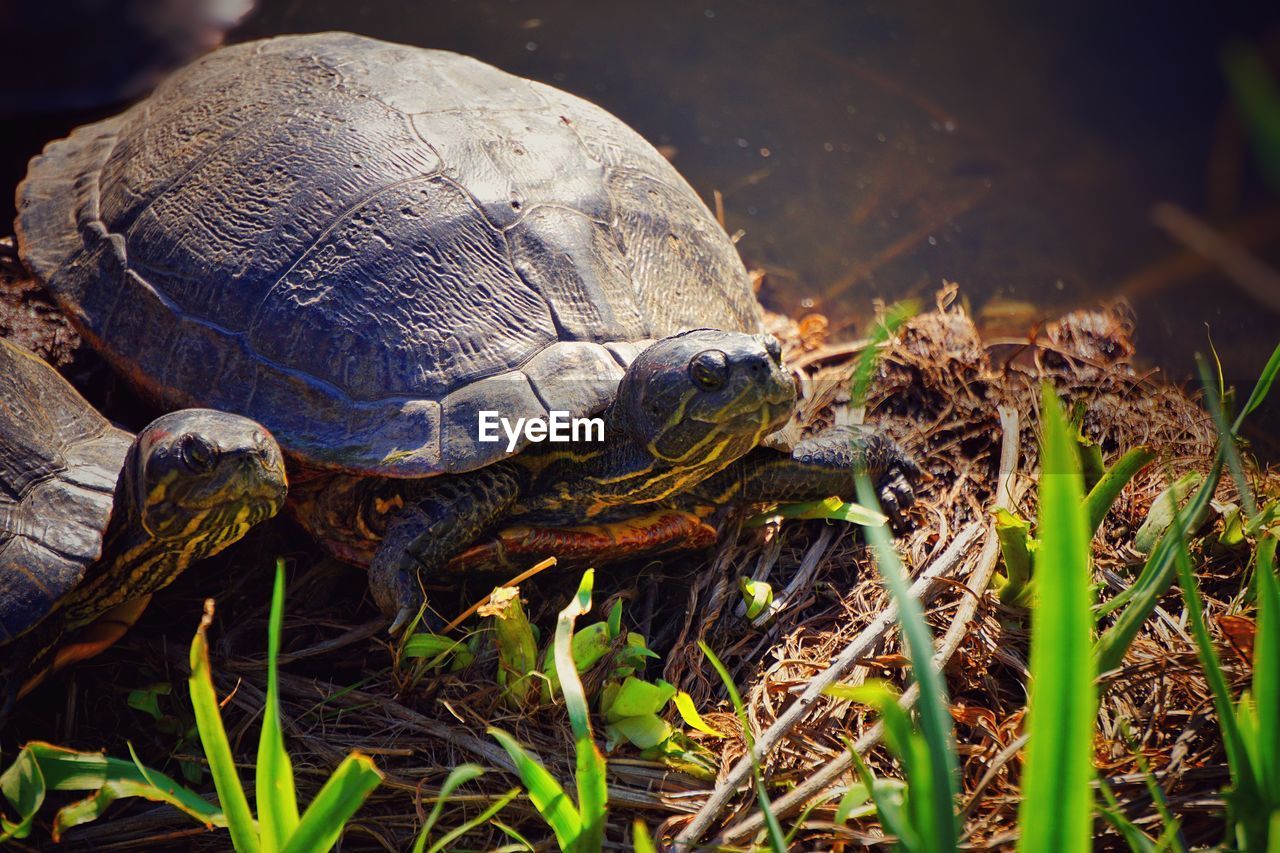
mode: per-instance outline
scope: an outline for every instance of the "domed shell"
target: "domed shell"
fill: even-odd
[[[605,408],[626,365],[648,341],[695,326],[758,332],[760,311],[736,249],[694,191],[650,145],[616,118],[584,100],[453,53],[396,45],[341,32],[269,39],[218,50],[168,79],[152,96],[117,117],[81,128],[34,159],[18,194],[21,255],[113,365],[168,407],[201,406],[238,412],[264,423],[288,452],[308,463],[394,476],[419,476],[476,469],[506,455],[506,442],[479,443],[476,413],[488,409],[513,419],[559,410],[581,417]]]
[[[0,338],[0,645],[10,642],[45,617],[57,601],[79,584],[89,566],[100,556],[118,476],[133,438],[110,425],[51,367],[31,353]]]

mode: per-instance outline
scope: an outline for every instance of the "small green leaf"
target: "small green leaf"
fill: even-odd
[[[625,679],[611,703],[606,719],[613,722],[629,717],[655,714],[661,711],[667,703],[677,692],[674,686],[664,681],[656,684],[632,677]]]
[[[738,579],[739,589],[742,595],[746,610],[746,619],[754,620],[769,608],[773,601],[773,587],[768,583],[743,576]]]
[[[154,685],[150,688],[131,690],[126,700],[129,707],[147,714],[157,721],[163,718],[164,714],[159,707],[158,698],[159,691],[155,688],[160,685]],[[165,683],[163,686],[168,687]]]
[[[862,782],[852,784],[844,791],[838,804],[834,817],[834,823],[842,825],[852,818],[867,816],[874,812],[874,804],[865,807],[871,796],[869,788]]]
[[[639,749],[650,749],[668,740],[672,733],[671,725],[654,714],[642,714],[618,719],[608,725],[617,733]]]
[[[474,659],[475,653],[468,645],[468,641],[436,634],[418,632],[412,634],[404,643],[401,652],[402,657],[427,660],[426,669],[435,669],[441,667],[448,663],[452,670],[469,665]]]
[[[611,640],[621,635],[622,631],[621,624],[623,605],[621,598],[615,600],[608,617],[607,623]]]
[[[995,527],[1006,570],[1006,580],[999,590],[1001,601],[1010,606],[1025,606],[1029,600],[1028,591],[1031,580],[1033,563],[1030,532],[1031,526],[1030,522],[1002,507],[995,510]]]
[[[1176,510],[1181,507],[1194,490],[1200,487],[1205,477],[1197,472],[1189,472],[1164,489],[1153,501],[1143,522],[1134,536],[1134,547],[1140,554],[1149,555],[1165,532],[1173,522]]]
[[[709,735],[722,739],[726,735],[705,722],[698,712],[691,696],[683,691],[678,691],[674,698],[675,705],[681,717],[688,726]]]

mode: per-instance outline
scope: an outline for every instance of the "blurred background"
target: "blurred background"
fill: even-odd
[[[1216,345],[1229,381],[1248,388],[1280,334],[1280,4],[1126,2],[1025,3],[1003,0],[950,4],[906,0],[774,2],[658,0],[642,3],[497,0],[413,3],[372,0],[77,0],[73,3],[0,5],[11,43],[1,97],[6,131],[0,137],[0,216],[12,219],[12,190],[43,143],[144,93],[165,70],[216,44],[295,32],[343,29],[390,40],[458,51],[586,97],[621,117],[664,151],[710,205],[722,197],[724,219],[748,265],[767,270],[760,296],[767,307],[792,314],[824,313],[836,334],[853,337],[872,314],[873,299],[921,298],[927,306],[944,280],[955,281],[988,332],[1024,336],[1043,319],[1123,295],[1137,309],[1139,358],[1181,380],[1191,377],[1193,352]],[[1254,422],[1254,439],[1275,460],[1280,408]]]

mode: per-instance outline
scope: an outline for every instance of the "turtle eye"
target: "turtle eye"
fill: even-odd
[[[181,461],[191,472],[196,474],[205,473],[213,467],[217,458],[217,449],[202,437],[192,434],[187,434],[182,437],[179,446],[179,453]]]
[[[695,355],[691,360],[689,366],[689,374],[691,378],[698,387],[707,391],[713,391],[722,387],[728,379],[729,369],[727,358],[725,354],[718,350],[706,350]]]

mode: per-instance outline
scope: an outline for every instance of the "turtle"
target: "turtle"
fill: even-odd
[[[853,496],[855,469],[870,474],[891,514],[909,506],[921,469],[885,433],[837,429],[782,451],[761,445],[791,415],[797,392],[733,242],[694,190],[659,152],[622,121],[586,100],[458,54],[335,32],[274,37],[218,49],[171,76],[146,99],[117,116],[79,128],[32,159],[17,196],[19,255],[92,345],[145,395],[165,407],[204,406],[251,416],[277,436],[291,469],[290,511],[335,557],[369,568],[373,597],[398,631],[423,603],[423,582],[553,554],[591,561],[714,542],[713,513],[735,502]],[[598,417],[592,441],[545,442],[549,421]],[[496,441],[481,428],[485,416],[542,424]]]
[[[16,699],[52,671],[102,651],[132,626],[154,593],[172,582],[192,562],[218,553],[284,506],[287,484],[281,451],[265,428],[243,416],[202,409],[186,409],[162,415],[134,436],[112,425],[46,362],[16,344],[0,339],[0,722]]]

